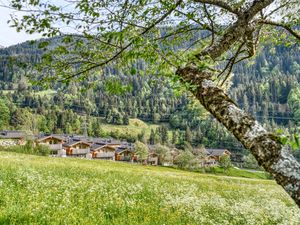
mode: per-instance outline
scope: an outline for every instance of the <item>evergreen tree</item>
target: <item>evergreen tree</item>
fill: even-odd
[[[162,144],[166,144],[168,141],[168,130],[166,126],[164,125],[163,125],[159,127],[158,130],[158,131],[161,141]]]
[[[150,138],[149,139],[149,143],[150,145],[154,145],[155,143],[155,133],[153,129],[151,129]]]
[[[185,132],[185,141],[189,143],[192,143],[192,133],[189,127],[187,125]]]
[[[0,99],[0,129],[2,129],[6,127],[7,126],[8,126],[10,118],[10,111],[6,104],[6,102],[4,100]]]
[[[123,118],[123,125],[129,125],[129,117],[127,113],[126,113]]]

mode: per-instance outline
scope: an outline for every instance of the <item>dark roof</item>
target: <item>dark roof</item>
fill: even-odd
[[[23,138],[25,137],[25,133],[21,131],[9,130],[3,130],[1,131],[0,132],[0,139],[18,139]]]
[[[70,147],[78,143],[83,143],[88,145],[91,146],[91,144],[85,141],[77,139],[68,139],[70,140],[66,140],[68,141],[62,145]]]
[[[44,134],[42,134],[37,137],[37,141],[41,141],[45,139],[50,138],[58,139],[64,141],[66,141],[67,137],[63,135],[55,134],[48,135]]]
[[[92,143],[91,150],[93,151],[106,145],[105,143],[94,143],[93,145]]]
[[[131,148],[129,148],[125,146],[121,146],[117,148],[116,147],[116,152],[117,154],[122,152],[125,151],[133,152],[134,150]]]
[[[227,149],[206,149],[210,156],[222,156],[224,153],[226,151],[230,153]]]

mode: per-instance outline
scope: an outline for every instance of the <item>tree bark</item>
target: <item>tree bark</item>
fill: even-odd
[[[178,70],[177,73],[181,78],[183,82],[187,82],[193,85],[192,91],[195,96],[206,109],[221,123],[243,144],[246,149],[250,150],[261,166],[274,177],[277,183],[283,187],[286,191],[294,200],[300,208],[300,165],[290,152],[287,147],[282,145],[279,140],[279,137],[266,131],[253,117],[239,108],[229,96],[210,79],[211,73],[199,71],[197,68],[191,67],[186,67]]]

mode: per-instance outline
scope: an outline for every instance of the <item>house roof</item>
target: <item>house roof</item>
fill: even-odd
[[[85,144],[89,146],[91,146],[91,144],[85,141],[80,140],[76,139],[70,139],[72,140],[68,140],[65,144],[64,142],[64,146],[71,147],[77,144],[81,143]]]
[[[91,150],[94,151],[95,151],[106,146],[106,144],[104,143],[94,143],[93,145],[92,143]]]
[[[206,149],[209,154],[209,156],[222,156],[225,152],[230,155],[231,153],[226,149]]]
[[[105,138],[91,137],[93,138],[89,138],[89,142],[94,143],[103,143],[116,145],[120,145],[122,143],[118,140],[117,140],[109,138]]]
[[[25,133],[21,131],[9,130],[3,130],[1,131],[0,132],[0,139],[18,139],[23,138],[25,137]]]
[[[131,152],[133,152],[133,149],[129,148],[128,148],[125,146],[121,146],[117,148],[116,149],[116,153],[119,154],[126,151]]]
[[[37,142],[40,142],[49,138],[57,139],[58,140],[65,141],[65,137],[56,135],[48,135],[46,136],[42,136],[37,139]]]

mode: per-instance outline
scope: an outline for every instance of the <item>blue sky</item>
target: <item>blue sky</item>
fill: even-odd
[[[21,43],[27,40],[31,40],[35,39],[40,38],[40,35],[38,34],[29,35],[24,32],[16,32],[15,28],[10,28],[6,21],[10,19],[10,14],[14,12],[10,9],[4,8],[0,6],[0,45],[7,47],[8,46],[16,44]]]

